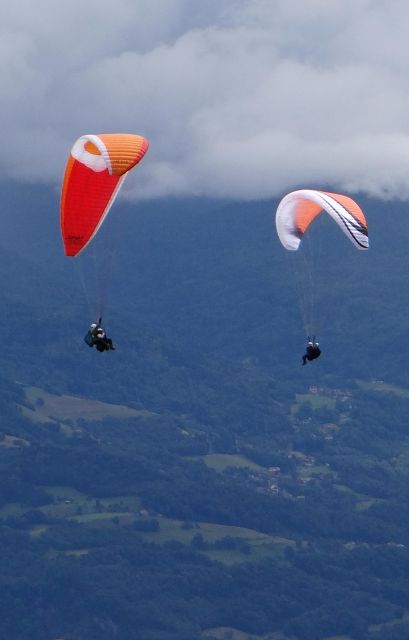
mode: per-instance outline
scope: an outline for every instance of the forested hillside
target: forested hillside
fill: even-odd
[[[320,266],[316,278],[322,357],[305,367],[300,366],[305,340],[297,290],[288,256],[275,237],[273,222],[274,203],[240,204],[202,201],[119,204],[115,223],[120,232],[113,262],[112,280],[106,280],[105,323],[117,346],[116,353],[98,354],[82,342],[93,312],[86,302],[93,294],[86,260],[83,272],[63,257],[58,226],[58,195],[43,188],[6,186],[4,190],[0,260],[2,348],[0,453],[1,637],[17,639],[112,640],[197,640],[204,638],[242,640],[407,640],[409,627],[407,615],[409,532],[406,504],[409,474],[409,377],[407,371],[407,311],[409,301],[407,243],[409,220],[405,205],[362,201],[370,227],[371,251],[357,253],[334,226],[322,219],[313,231],[320,246]]]

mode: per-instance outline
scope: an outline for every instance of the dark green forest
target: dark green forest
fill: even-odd
[[[80,266],[63,257],[58,224],[58,194],[43,187],[4,185],[0,255],[2,366],[0,374],[0,637],[15,640],[408,640],[409,634],[409,516],[407,508],[409,489],[408,259],[409,213],[406,204],[360,199],[370,225],[371,251],[357,252],[333,224],[324,220],[314,223],[314,242],[321,248],[313,286],[322,357],[302,368],[300,364],[306,338],[292,264],[273,233],[275,202],[243,203],[190,200],[132,204],[121,201],[102,231],[116,240],[114,259],[98,256],[104,287],[104,320],[118,350],[102,355],[84,345],[83,336],[94,317],[91,255]]]

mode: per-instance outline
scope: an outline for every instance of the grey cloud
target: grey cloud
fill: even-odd
[[[146,198],[191,195],[253,199],[273,197],[293,187],[318,187],[329,184],[336,188],[390,197],[409,198],[407,174],[409,165],[409,83],[406,69],[409,10],[406,0],[290,0],[210,0],[206,4],[189,0],[105,0],[39,1],[18,0],[0,20],[0,78],[3,90],[0,112],[4,128],[1,168],[4,177],[57,183],[61,178],[66,157],[74,140],[83,133],[107,131],[132,131],[146,135],[152,144],[148,155],[126,183],[127,198]]]

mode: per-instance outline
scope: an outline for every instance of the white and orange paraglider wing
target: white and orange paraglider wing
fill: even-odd
[[[279,203],[276,214],[276,227],[279,238],[284,247],[289,250],[297,250],[304,234],[315,218],[324,211],[328,213],[358,249],[364,250],[369,248],[368,233],[368,226],[363,212],[356,202],[347,196],[315,190],[304,189],[289,193]]]
[[[126,175],[144,156],[148,148],[148,141],[141,136],[129,134],[82,135],[74,144],[67,162],[62,189],[60,219],[65,252],[67,256],[75,256],[84,249],[97,232],[112,205]]]

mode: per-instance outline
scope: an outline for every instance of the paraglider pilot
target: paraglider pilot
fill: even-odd
[[[308,341],[306,349],[306,353],[302,356],[302,364],[306,366],[307,360],[311,361],[318,358],[322,352],[319,347],[319,343],[315,340],[315,336],[312,340],[309,336]]]
[[[100,317],[97,323],[92,323],[84,339],[84,340],[89,347],[95,346],[98,351],[100,352],[112,350],[115,350],[115,347],[113,346],[112,339],[108,338],[105,331],[101,325],[102,320]]]

